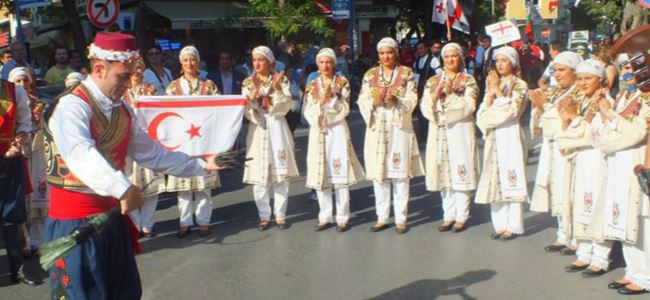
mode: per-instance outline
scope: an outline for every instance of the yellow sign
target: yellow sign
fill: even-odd
[[[506,3],[506,19],[526,19],[527,17],[527,13],[526,9],[525,0],[508,0]]]
[[[540,5],[539,12],[542,18],[545,19],[557,19],[558,17],[558,12],[560,8],[560,0],[541,0],[539,1]]]

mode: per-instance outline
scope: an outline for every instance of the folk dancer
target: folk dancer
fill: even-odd
[[[634,76],[624,75],[629,78],[626,83],[631,87],[620,93],[612,106],[606,101],[600,101],[600,114],[603,121],[603,125],[595,129],[595,137],[594,146],[606,154],[607,162],[607,179],[604,195],[604,238],[610,240],[617,240],[623,243],[623,254],[626,264],[625,277],[609,284],[608,288],[617,289],[620,294],[629,295],[644,294],[650,292],[650,226],[648,198],[641,193],[640,187],[632,171],[637,164],[643,163],[646,151],[647,122],[650,117],[650,93],[645,93],[635,88],[637,83]],[[635,72],[629,63],[622,66],[621,73],[625,74]],[[619,61],[627,61],[626,57],[619,57]]]
[[[350,96],[351,91],[350,84],[346,78],[335,74],[336,54],[330,47],[319,50],[316,59],[319,69],[320,76],[307,85],[305,97],[305,116],[310,125],[307,159],[307,187],[315,189],[317,194],[320,210],[316,231],[321,231],[329,228],[332,222],[332,202],[334,193],[336,201],[336,220],[338,232],[343,232],[349,229],[348,221],[349,217],[350,186],[364,179],[364,174],[353,147],[350,133],[346,119],[349,112]]]
[[[580,90],[575,86],[576,76],[575,69],[582,62],[582,58],[574,52],[566,51],[557,55],[551,64],[554,71],[554,77],[558,83],[558,87],[551,87],[544,91],[538,89],[529,91],[528,95],[534,105],[531,111],[530,127],[532,137],[542,136],[542,143],[535,183],[530,206],[531,211],[544,212],[551,212],[558,220],[557,240],[544,248],[546,252],[559,252],[566,255],[575,255],[575,244],[565,233],[563,226],[567,226],[561,216],[562,207],[564,198],[565,169],[568,162],[562,155],[556,145],[556,136],[561,129],[562,123],[557,106],[566,97],[574,97]]]
[[[490,237],[494,239],[511,240],[524,233],[523,203],[528,202],[528,195],[525,165],[527,151],[520,119],[526,108],[527,103],[526,94],[528,90],[526,82],[519,78],[516,74],[520,67],[519,57],[517,52],[514,48],[506,46],[495,50],[496,69],[489,72],[485,83],[486,93],[477,113],[477,125],[482,132],[485,141],[483,168],[476,193],[475,202],[481,204],[490,204],[492,221],[495,232]]]
[[[130,181],[135,185],[141,188],[143,195],[143,203],[140,208],[132,211],[129,214],[141,237],[149,238],[153,237],[154,216],[158,199],[158,195],[166,191],[166,183],[164,175],[142,167],[129,158],[127,161],[126,171],[129,176]],[[134,61],[134,69],[131,78],[131,84],[124,94],[123,99],[134,109],[137,102],[138,97],[156,95],[157,91],[154,86],[143,82],[143,73],[145,65],[142,59],[138,59]],[[139,126],[144,129],[146,125],[138,123]]]
[[[358,100],[359,109],[366,124],[366,134],[364,144],[364,154],[367,179],[372,180],[375,198],[376,211],[378,218],[377,223],[372,226],[370,230],[376,232],[387,229],[390,215],[391,193],[392,195],[396,232],[402,234],[408,232],[407,220],[410,189],[409,183],[411,178],[423,175],[423,168],[411,118],[412,112],[417,107],[417,92],[413,72],[409,67],[400,66],[398,62],[398,43],[389,36],[379,41],[376,48],[379,55],[380,65],[369,70],[365,73],[360,94]]]
[[[192,215],[196,215],[196,222],[199,227],[199,236],[206,236],[211,233],[209,226],[211,218],[213,204],[211,196],[211,189],[219,187],[221,184],[218,172],[205,172],[204,176],[200,176],[189,178],[182,178],[168,175],[167,186],[167,192],[178,192],[178,205],[180,217],[180,227],[177,233],[177,238],[183,238],[190,234],[191,227],[194,223]],[[219,95],[219,91],[216,86],[210,79],[199,79],[199,68],[200,56],[198,50],[193,46],[186,46],[180,51],[179,58],[181,65],[182,73],[180,77],[170,83],[166,89],[166,94],[178,96]]]
[[[289,180],[299,176],[295,158],[293,137],[287,123],[285,116],[293,105],[288,78],[282,72],[274,72],[275,58],[269,47],[259,46],[252,50],[252,61],[254,73],[243,81],[242,94],[250,100],[244,114],[249,121],[246,158],[253,158],[245,164],[243,182],[253,185],[254,197],[260,220],[258,224],[258,230],[265,230],[269,227],[272,214],[274,214],[277,227],[282,230],[287,229],[286,214],[289,186]],[[271,195],[275,200],[272,212],[270,201]]]
[[[430,78],[425,89],[421,106],[423,114],[431,122],[428,137],[426,159],[426,188],[430,191],[440,191],[442,199],[443,213],[443,223],[438,229],[443,232],[449,231],[462,232],[467,228],[466,224],[469,217],[470,199],[472,192],[477,186],[479,175],[478,150],[476,140],[473,114],[475,110],[479,90],[475,79],[463,71],[464,58],[461,46],[455,43],[447,43],[442,50],[444,73]]]

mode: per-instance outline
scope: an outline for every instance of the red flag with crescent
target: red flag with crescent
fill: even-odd
[[[201,156],[218,153],[231,149],[241,128],[243,114],[246,103],[246,98],[239,95],[226,95],[224,96],[147,96],[138,98],[136,105],[136,114],[140,127],[155,141],[165,148],[171,151],[180,151],[193,156]]]

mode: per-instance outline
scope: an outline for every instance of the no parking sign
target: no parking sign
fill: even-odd
[[[106,28],[112,25],[118,19],[120,8],[119,0],[89,0],[87,6],[87,13],[89,21],[96,26],[100,28]]]

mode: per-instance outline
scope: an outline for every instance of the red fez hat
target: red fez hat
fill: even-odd
[[[128,61],[139,57],[139,55],[136,44],[135,37],[129,34],[110,32],[100,32],[96,34],[94,41],[91,45],[89,51],[89,58],[93,58],[111,61]]]

